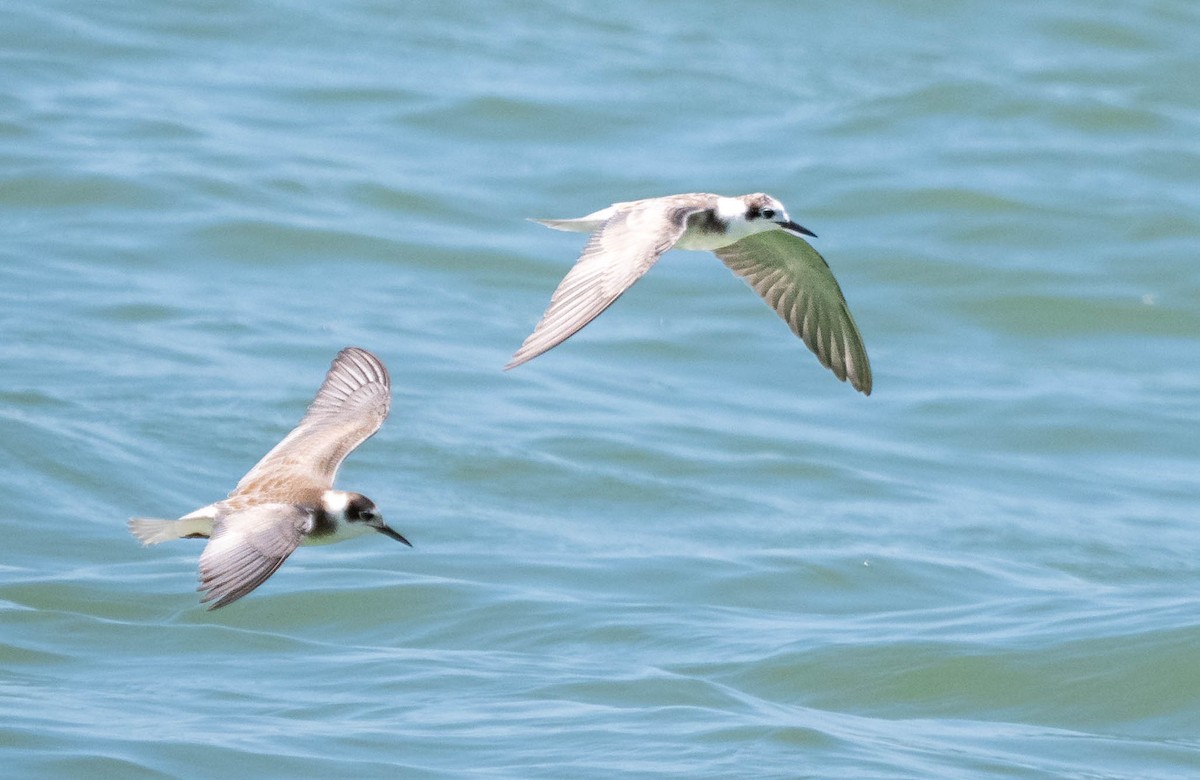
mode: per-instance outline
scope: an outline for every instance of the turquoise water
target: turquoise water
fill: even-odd
[[[0,600],[0,760],[11,777],[980,778],[1156,778],[1200,776],[1200,535],[1197,524],[1200,411],[1200,7],[1193,2],[895,3],[218,3],[8,3],[0,29]],[[575,217],[618,200],[696,190],[774,193],[815,233],[850,302],[872,358],[876,390],[866,399],[832,378],[763,304],[709,254],[672,253],[612,309],[565,345],[507,374],[499,370],[533,326],[583,241],[524,221],[525,216]],[[354,343],[386,361],[396,387],[391,419],[344,464],[339,484],[369,494],[415,549],[379,537],[298,552],[265,586],[231,608],[206,613],[194,593],[198,542],[142,549],[124,529],[131,514],[178,515],[218,498],[298,420],[335,352]]]

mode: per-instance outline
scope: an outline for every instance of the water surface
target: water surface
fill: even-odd
[[[1200,12],[1182,0],[1131,3],[590,4],[562,2],[470,4],[12,4],[0,29],[0,487],[0,758],[13,777],[590,777],[1185,778],[1200,772],[1197,451],[1200,398],[1200,62],[1194,42]],[[523,220],[581,215],[618,200],[696,190],[774,193],[815,233],[853,308],[874,365],[875,392],[866,399],[832,378],[756,297],[706,253],[672,253],[612,309],[565,345],[508,374],[499,370],[532,327],[583,242]],[[334,354],[354,343],[387,362],[396,388],[391,420],[344,464],[339,484],[369,494],[415,549],[380,538],[300,551],[251,598],[209,614],[193,592],[198,543],[141,549],[123,527],[131,514],[178,515],[218,498],[299,418]]]

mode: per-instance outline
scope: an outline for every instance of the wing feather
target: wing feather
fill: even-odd
[[[742,277],[806,344],[822,364],[843,381],[849,380],[853,387],[867,395],[872,391],[872,376],[868,358],[859,332],[841,290],[826,261],[807,241],[783,230],[773,230],[754,234],[714,252],[736,274]]]
[[[705,200],[698,198],[683,202],[665,197],[616,205],[611,216],[593,232],[576,263],[560,283],[539,323],[504,368],[511,369],[540,355],[561,343],[584,327],[610,306],[654,265],[656,261],[678,241],[686,229],[688,217],[706,206]]]
[[[224,514],[214,522],[212,535],[200,558],[200,589],[204,594],[200,601],[208,604],[210,610],[226,606],[254,590],[273,574],[300,544],[304,531],[311,527],[313,516],[311,511],[291,504],[272,503],[258,505],[245,510]]]
[[[251,496],[259,501],[301,502],[311,499],[312,494],[332,487],[338,468],[347,455],[380,428],[390,409],[390,379],[384,363],[367,351],[354,346],[341,350],[334,359],[324,381],[300,423],[241,479],[229,497]]]

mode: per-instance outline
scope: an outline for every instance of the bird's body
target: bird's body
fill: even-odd
[[[792,221],[780,201],[763,193],[729,197],[708,193],[690,193],[614,204],[580,218],[534,220],[554,229],[592,234],[579,259],[560,284],[540,322],[505,368],[521,365],[566,340],[611,305],[671,248],[711,251],[755,289],[836,376],[868,395],[873,381],[865,348],[841,291],[825,260],[801,236],[816,235]]]
[[[211,610],[231,603],[261,585],[298,546],[333,543],[376,531],[409,545],[408,540],[385,524],[373,501],[358,493],[332,489],[337,470],[347,454],[377,431],[390,409],[390,381],[385,367],[374,355],[356,347],[340,351],[301,423],[246,474],[227,498],[208,505],[175,520],[135,518],[129,522],[131,532],[146,546],[185,537],[210,539],[200,559],[201,599]]]

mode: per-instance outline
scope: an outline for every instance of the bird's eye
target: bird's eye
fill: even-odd
[[[761,211],[761,216],[766,219],[772,219],[775,217],[776,213],[774,209],[767,208]]]
[[[376,513],[372,510],[366,510],[361,512],[359,516],[361,520],[369,522],[375,519]]]

